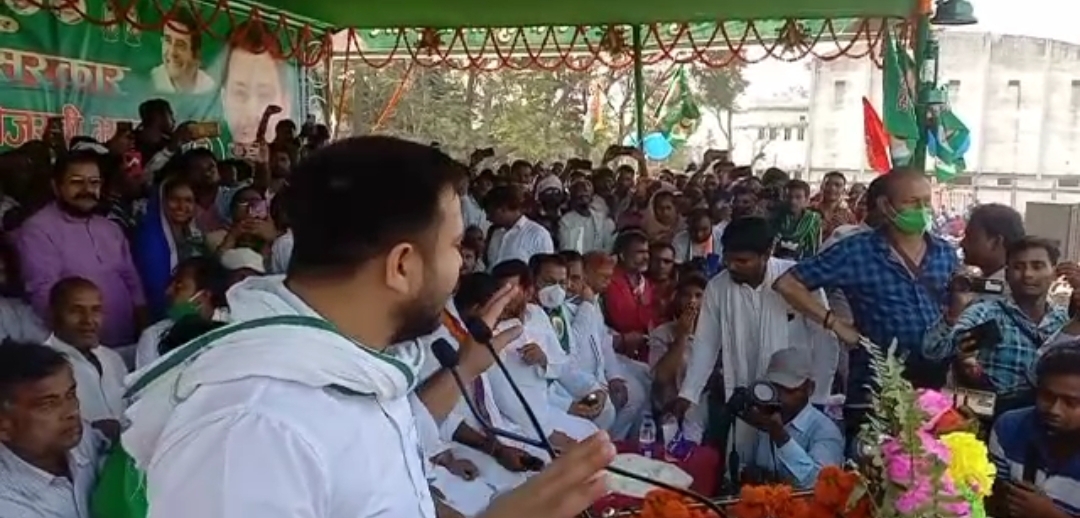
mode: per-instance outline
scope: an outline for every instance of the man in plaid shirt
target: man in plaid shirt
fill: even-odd
[[[776,282],[774,287],[796,309],[835,333],[846,345],[855,346],[862,335],[885,348],[895,339],[899,353],[908,355],[908,376],[916,386],[943,386],[946,368],[938,362],[928,361],[921,354],[924,331],[941,317],[949,280],[959,263],[956,250],[942,239],[929,233],[932,218],[930,182],[916,170],[898,169],[886,174],[884,195],[868,202],[877,207],[886,222],[880,228],[850,236],[815,256],[799,263]],[[857,347],[850,350],[850,374],[848,378],[847,403],[857,408],[868,403],[866,385],[870,381],[869,358],[866,351]],[[819,288],[841,290],[849,300],[853,322],[839,318],[810,294]]]

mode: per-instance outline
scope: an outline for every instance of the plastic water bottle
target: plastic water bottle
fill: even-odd
[[[654,455],[654,449],[656,438],[656,426],[651,414],[646,413],[639,429],[638,445],[640,453],[646,457],[652,458]]]

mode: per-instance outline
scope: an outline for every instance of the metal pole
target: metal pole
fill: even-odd
[[[938,46],[931,33],[929,9],[918,14],[916,33],[915,64],[917,90],[916,115],[919,132],[911,165],[918,170],[925,171],[927,154],[928,135],[931,130],[929,113],[933,92],[937,89],[938,75]],[[932,71],[928,70],[928,65],[933,67]]]
[[[643,150],[643,143],[645,132],[644,107],[645,99],[644,100],[645,88],[643,74],[642,49],[642,38],[641,27],[635,24],[632,28],[632,34],[634,77],[634,89],[636,129],[636,140],[638,148]]]

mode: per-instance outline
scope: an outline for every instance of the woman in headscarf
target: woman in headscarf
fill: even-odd
[[[648,209],[645,213],[642,227],[650,241],[670,243],[675,235],[680,229],[680,216],[677,208],[675,191],[673,186],[669,184],[662,184],[659,190],[653,194],[649,202]]]
[[[206,239],[209,250],[219,255],[229,249],[247,247],[265,256],[269,255],[271,243],[279,236],[270,215],[269,206],[264,196],[259,189],[252,187],[244,187],[230,194],[228,214],[230,227],[207,234]]]
[[[195,222],[196,203],[193,185],[183,177],[175,176],[163,182],[158,193],[151,198],[146,214],[136,229],[133,258],[143,283],[152,318],[157,319],[164,317],[167,309],[166,291],[174,269],[179,263],[189,258],[204,255],[208,252],[204,237]]]

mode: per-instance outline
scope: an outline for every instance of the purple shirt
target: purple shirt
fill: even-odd
[[[111,346],[125,346],[135,342],[134,307],[145,305],[144,292],[132,260],[127,240],[119,226],[103,217],[95,215],[87,219],[74,217],[62,211],[55,202],[46,206],[24,222],[15,239],[28,295],[33,308],[44,319],[48,318],[49,292],[55,283],[66,277],[79,276],[92,281],[102,293],[104,306],[104,320],[100,335],[102,343]]]

